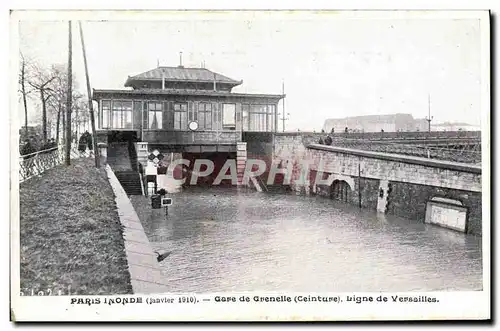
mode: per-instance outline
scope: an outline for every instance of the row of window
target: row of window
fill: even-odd
[[[198,122],[198,126],[200,130],[230,129],[234,130],[236,125],[236,121],[242,120],[243,130],[248,131],[273,131],[276,105],[256,105],[242,104],[242,114],[236,113],[236,105],[229,103],[222,104],[222,108],[220,112],[209,103],[199,103],[196,111],[193,107],[189,108],[187,103],[176,103],[174,105],[174,130],[187,130],[189,122],[194,121]],[[152,130],[163,129],[163,102],[116,101],[104,100],[101,103],[101,110],[99,118],[100,127],[104,129],[112,128],[117,129],[133,129],[132,110],[140,112],[143,109],[147,111],[147,128]]]

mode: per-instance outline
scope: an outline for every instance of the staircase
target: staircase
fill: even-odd
[[[115,143],[111,143],[108,145],[107,158],[107,162],[115,172],[122,171],[126,171],[133,170],[132,167],[130,158],[129,153],[129,142],[117,142]]]
[[[137,171],[138,171],[138,160],[136,148],[134,144],[135,143],[129,142],[128,147],[130,163],[132,170]]]
[[[138,170],[137,157],[134,144],[131,142],[115,142],[108,144],[107,161],[127,194],[128,195],[141,195],[143,194],[141,178]]]
[[[120,183],[127,194],[128,195],[143,195],[142,189],[142,185],[139,173],[135,171],[129,170],[131,171],[116,171],[115,174]]]

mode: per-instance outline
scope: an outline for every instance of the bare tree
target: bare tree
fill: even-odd
[[[66,128],[65,121],[65,117],[67,105],[67,94],[68,90],[67,71],[67,66],[63,65],[53,65],[51,68],[51,76],[56,77],[51,83],[49,92],[52,97],[49,100],[47,104],[50,118],[56,123],[55,128],[55,139],[58,143],[60,140],[60,132],[63,131],[63,138]],[[71,111],[79,114],[83,112],[81,104],[84,96],[76,90],[78,85],[74,77],[72,80],[73,91],[72,96],[73,102]],[[75,110],[76,107],[80,110]]]
[[[25,120],[25,124],[26,136],[28,136],[28,112],[27,99],[28,95],[33,91],[28,89],[27,88],[28,78],[29,74],[28,73],[30,65],[29,61],[26,59],[22,53],[20,53],[20,60],[21,58],[20,67],[19,80],[20,88],[19,92],[21,93],[24,107]]]
[[[33,68],[33,78],[27,81],[35,90],[39,91],[40,95],[40,99],[42,106],[42,123],[43,141],[46,142],[47,140],[47,102],[53,95],[49,92],[53,90],[49,84],[57,78],[51,70],[49,71],[43,70],[35,66]]]

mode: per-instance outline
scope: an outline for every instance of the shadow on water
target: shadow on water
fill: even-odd
[[[201,188],[191,187],[172,196],[174,202],[166,218],[164,210],[153,210],[148,199],[141,196],[130,197],[154,248],[174,251],[162,265],[164,277],[168,280],[173,292],[247,291],[424,291],[447,290],[481,290],[482,284],[481,238],[460,233],[426,224],[421,220],[412,220],[380,214],[320,197],[308,197],[291,194],[269,194],[233,188]]]

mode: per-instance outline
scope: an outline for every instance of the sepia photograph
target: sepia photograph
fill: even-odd
[[[364,11],[302,10],[30,11],[11,11],[10,91],[11,275],[11,320],[30,321],[54,317],[45,303],[58,298],[62,320],[122,319],[114,308],[137,313],[133,319],[140,321],[146,309],[158,309],[159,320],[176,320],[172,307],[189,315],[192,321],[208,319],[233,320],[327,320],[327,311],[353,311],[348,320],[397,319],[490,319],[490,272],[490,12],[485,11]],[[454,310],[459,316],[439,315],[438,309],[481,302],[481,306]]]

